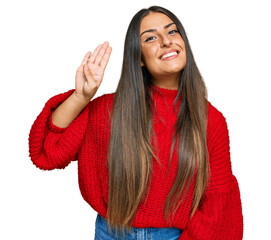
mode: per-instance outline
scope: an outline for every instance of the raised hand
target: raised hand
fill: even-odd
[[[104,42],[104,43],[99,45],[94,51],[93,53],[87,52],[81,64],[77,70],[76,75],[75,92],[76,96],[84,99],[89,102],[93,97],[97,91],[102,81],[105,69],[109,60],[111,54],[112,48],[110,47],[108,42]]]

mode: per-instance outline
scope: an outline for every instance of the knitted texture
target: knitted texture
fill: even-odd
[[[158,228],[169,227],[175,227],[183,230],[179,240],[238,240],[243,238],[243,220],[241,202],[238,182],[232,173],[230,157],[229,136],[225,117],[209,101],[207,133],[207,145],[210,163],[210,179],[200,207],[196,211],[192,218],[189,217],[193,196],[193,187],[190,187],[184,200],[173,217],[171,225],[167,223],[164,217],[164,204],[175,180],[178,169],[178,154],[174,151],[170,166],[170,171],[166,176],[170,154],[170,147],[172,142],[171,131],[177,118],[173,106],[178,90],[170,90],[154,86],[153,91],[153,97],[155,107],[153,123],[156,136],[156,152],[162,165],[160,165],[153,158],[153,174],[148,198],[139,205],[132,226],[139,228],[154,227]],[[110,137],[110,116],[114,101],[115,93],[105,94],[92,100],[73,122],[66,128],[60,128],[52,124],[51,115],[55,108],[72,94],[73,90],[50,98],[32,126],[29,137],[29,150],[31,159],[38,168],[45,170],[51,170],[57,168],[64,168],[73,160],[78,160],[79,185],[83,198],[93,209],[106,218],[109,187],[107,159]],[[176,104],[179,106],[181,99]]]

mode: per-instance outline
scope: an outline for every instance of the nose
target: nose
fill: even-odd
[[[161,47],[170,46],[172,43],[172,39],[169,37],[165,35],[163,36],[161,36]]]

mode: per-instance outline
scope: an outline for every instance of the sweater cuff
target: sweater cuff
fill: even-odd
[[[53,112],[52,110],[51,112],[48,119],[47,125],[49,130],[54,133],[61,133],[66,132],[64,131],[68,128],[62,128],[57,126],[53,124],[52,120],[52,116]]]

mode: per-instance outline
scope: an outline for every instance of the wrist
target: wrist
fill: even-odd
[[[75,90],[72,95],[72,97],[75,103],[76,101],[76,104],[81,105],[87,105],[90,101],[92,98],[93,97],[86,97],[81,94],[77,93],[76,90]]]

